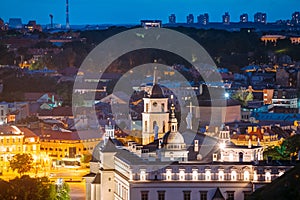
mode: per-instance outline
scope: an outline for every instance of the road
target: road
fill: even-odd
[[[83,181],[81,182],[68,182],[69,185],[71,190],[70,192],[71,200],[85,200],[85,182]]]

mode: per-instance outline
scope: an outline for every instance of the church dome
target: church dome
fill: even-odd
[[[166,143],[169,144],[183,144],[185,143],[184,140],[183,136],[178,132],[171,132],[168,136],[166,140]]]
[[[167,150],[182,150],[186,148],[186,144],[185,144],[183,136],[178,132],[168,132],[164,135],[163,140],[163,147]]]
[[[165,97],[162,89],[158,84],[154,84],[152,88],[150,98],[163,98]]]

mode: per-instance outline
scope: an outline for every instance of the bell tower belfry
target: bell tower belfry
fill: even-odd
[[[147,97],[143,98],[144,102],[144,110],[142,114],[142,145],[145,145],[150,143],[154,141],[155,139],[162,138],[165,132],[169,131],[168,120],[169,122],[168,103],[168,98],[165,97],[162,88],[157,84],[156,77],[156,70],[154,70],[153,85],[149,95]]]

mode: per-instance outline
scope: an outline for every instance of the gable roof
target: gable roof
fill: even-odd
[[[225,200],[225,199],[222,194],[218,186],[216,190],[216,191],[212,199],[213,200]]]
[[[105,145],[102,150],[102,152],[117,152],[117,149],[112,139],[110,137],[109,139]]]
[[[92,184],[101,184],[101,174],[99,173],[97,173],[96,176],[92,182]]]

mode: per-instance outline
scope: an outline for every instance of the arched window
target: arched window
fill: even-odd
[[[237,179],[237,174],[235,170],[234,169],[231,173],[231,179],[232,181],[236,181]]]
[[[270,172],[266,172],[265,175],[265,181],[266,181],[270,182],[271,180],[271,173]]]
[[[253,176],[253,180],[255,181],[259,180],[258,179],[257,171],[255,169]]]
[[[163,102],[161,105],[161,112],[165,112],[165,104]]]
[[[243,153],[241,152],[239,152],[239,162],[243,162]]]
[[[192,177],[193,181],[197,181],[198,179],[198,171],[197,170],[193,170]]]
[[[223,170],[219,170],[218,177],[219,181],[224,181],[224,171]]]
[[[210,181],[211,179],[211,174],[210,170],[206,170],[205,175],[205,179],[206,181]]]
[[[244,181],[249,181],[250,180],[250,176],[249,171],[244,171]]]
[[[145,181],[146,179],[146,173],[144,169],[143,168],[140,172],[140,179],[141,181]]]
[[[180,181],[184,181],[185,179],[185,174],[184,170],[180,170],[179,173],[179,179]]]
[[[168,181],[172,180],[172,170],[171,169],[167,169],[166,172],[166,180]]]

